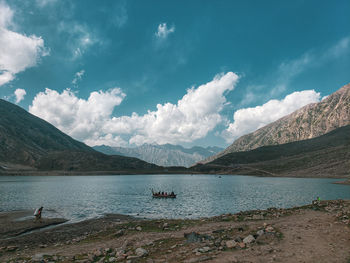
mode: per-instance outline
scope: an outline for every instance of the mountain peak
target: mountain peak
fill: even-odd
[[[318,103],[312,103],[305,106],[292,113],[249,134],[242,136],[235,141],[227,148],[218,154],[203,161],[203,163],[209,162],[229,153],[235,152],[252,150],[262,146],[283,144],[291,142],[314,138],[320,136],[340,127],[345,126],[350,124],[350,84],[347,84],[320,102]]]

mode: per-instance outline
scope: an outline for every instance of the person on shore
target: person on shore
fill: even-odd
[[[34,213],[35,218],[35,222],[36,221],[40,220],[41,223],[42,212],[43,208],[41,205],[41,207],[36,209]]]

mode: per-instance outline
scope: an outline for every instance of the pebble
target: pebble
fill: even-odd
[[[137,248],[135,251],[136,255],[140,257],[142,257],[148,255],[148,251],[146,249],[139,247],[141,248]]]
[[[255,241],[255,240],[254,236],[250,235],[249,235],[243,239],[243,241],[245,244],[249,244]]]
[[[210,247],[206,246],[205,247],[199,248],[198,251],[202,253],[205,253],[211,250]]]
[[[142,229],[142,227],[141,226],[137,226],[136,229],[137,231],[141,231]]]
[[[257,235],[260,236],[262,236],[264,234],[264,230],[259,230],[258,232],[257,230]]]
[[[16,246],[8,246],[6,250],[9,251],[14,251],[18,249],[18,247]]]
[[[274,228],[270,226],[269,226],[267,227],[266,227],[265,231],[268,232],[274,232]]]
[[[126,232],[122,229],[120,230],[118,230],[114,235],[114,236],[119,237],[124,235],[125,233]]]
[[[245,248],[246,246],[247,245],[243,242],[241,242],[239,243],[238,244],[240,248]]]
[[[230,248],[234,248],[237,244],[237,242],[233,240],[229,240],[225,242],[226,247],[230,249]]]

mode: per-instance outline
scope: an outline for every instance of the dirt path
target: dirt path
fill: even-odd
[[[289,209],[273,209],[242,212],[234,215],[224,215],[212,218],[197,220],[137,220],[110,215],[105,218],[55,228],[44,232],[48,242],[40,245],[37,238],[32,235],[32,242],[29,237],[16,239],[16,249],[9,245],[15,246],[9,241],[3,242],[0,249],[0,262],[44,262],[145,262],[149,263],[166,262],[184,262],[188,263],[203,262],[329,262],[350,262],[350,201],[325,201],[312,205]]]

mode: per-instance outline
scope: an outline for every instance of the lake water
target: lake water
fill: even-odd
[[[0,211],[4,211],[34,209],[44,205],[44,216],[69,218],[73,222],[101,216],[106,213],[117,213],[150,218],[192,218],[205,217],[254,209],[265,209],[271,207],[290,207],[308,204],[318,196],[322,199],[350,199],[350,186],[331,184],[337,179],[285,178],[274,178],[224,175],[220,177],[213,175],[127,175],[123,176],[0,176]],[[157,191],[173,191],[178,195],[176,199],[154,199],[151,195],[151,188]]]

